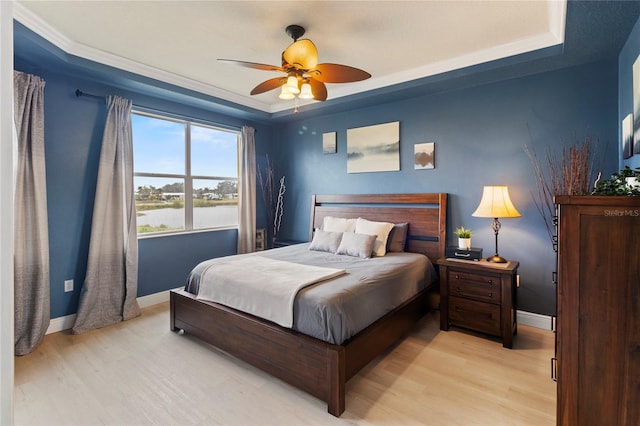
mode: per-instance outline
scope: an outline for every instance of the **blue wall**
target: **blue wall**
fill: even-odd
[[[131,99],[134,104],[232,126],[250,125],[256,128],[256,151],[263,158],[271,141],[271,126],[217,114],[187,105],[169,102],[76,77],[71,74],[58,74],[17,59],[15,69],[36,74],[45,79],[45,151],[46,159],[50,247],[51,317],[55,318],[76,313],[81,285],[85,276],[99,158],[106,111],[104,102],[86,97],[77,98],[74,93],[76,89],[95,94],[116,94]],[[236,253],[237,230],[223,230],[143,239],[139,239],[139,273],[138,296],[144,296],[180,286],[193,266],[204,259]],[[74,279],[74,292],[63,293],[63,281]]]
[[[527,143],[543,159],[546,147],[554,148],[576,136],[581,139],[588,133],[600,140],[600,168],[605,176],[616,170],[618,164],[617,123],[617,67],[615,61],[605,61],[489,84],[467,87],[396,102],[376,105],[338,114],[327,114],[286,124],[275,130],[274,140],[278,141],[274,155],[284,167],[283,171],[288,181],[282,237],[303,240],[308,237],[310,198],[315,193],[389,193],[446,192],[450,194],[449,213],[449,244],[454,243],[451,231],[460,225],[474,230],[473,246],[484,247],[484,253],[494,254],[494,241],[489,219],[471,217],[480,199],[484,185],[508,184],[512,200],[522,215],[519,219],[503,219],[500,237],[500,255],[520,261],[521,287],[518,292],[520,309],[545,314],[555,313],[555,289],[550,280],[556,261],[543,222],[532,200],[535,183],[531,164],[522,146]],[[390,172],[346,174],[346,129],[391,121],[400,121],[401,171]],[[414,143],[436,142],[436,168],[432,170],[413,170]],[[338,153],[322,154],[322,133],[337,131]]]
[[[105,109],[99,100],[74,97],[75,88],[98,94],[119,94],[139,105],[238,127],[244,124],[255,126],[259,165],[269,155],[280,173],[287,176],[287,189],[281,238],[305,240],[308,234],[310,196],[315,193],[357,193],[450,192],[449,219],[449,244],[454,243],[451,231],[459,225],[474,230],[473,246],[483,247],[486,253],[493,253],[493,236],[488,219],[471,217],[485,185],[506,184],[523,218],[504,220],[500,238],[500,254],[521,261],[521,287],[518,292],[520,309],[546,314],[555,312],[555,289],[550,282],[555,260],[542,220],[531,198],[536,184],[522,145],[528,144],[542,157],[545,149],[588,134],[600,140],[599,168],[607,177],[622,165],[619,150],[619,130],[621,118],[632,110],[631,89],[631,65],[640,52],[640,24],[636,24],[617,60],[598,62],[485,84],[475,84],[473,75],[460,78],[457,89],[428,93],[422,87],[421,96],[363,107],[361,103],[333,115],[330,107],[288,118],[256,118],[259,122],[211,107],[200,101],[188,102],[189,94],[173,96],[169,87],[155,97],[137,89],[138,80],[120,86],[122,72],[115,70],[97,81],[68,57],[63,68],[50,68],[40,60],[26,61],[17,50],[16,69],[40,75],[47,81],[45,92],[45,135],[51,257],[51,306],[52,318],[76,313],[79,289],[85,275],[95,187]],[[139,240],[139,297],[179,286],[193,265],[205,258],[235,253],[236,231],[228,230]],[[346,174],[346,129],[399,120],[401,129],[401,170],[397,172]],[[413,171],[413,144],[432,141],[436,143],[436,169]],[[322,154],[321,133],[335,131],[338,135],[338,154]],[[63,280],[74,278],[75,292],[63,293]],[[258,226],[265,226],[262,203],[258,196]],[[640,165],[639,155],[626,162],[633,167]],[[35,46],[49,52],[51,46]]]
[[[618,124],[630,113],[633,113],[633,64],[640,56],[640,19],[638,19],[626,43],[620,53],[618,65],[619,66],[618,99]],[[626,165],[632,168],[640,167],[640,154],[637,154],[623,161],[621,153],[620,158],[620,169]],[[634,121],[638,124],[639,118],[634,116]],[[618,140],[622,141],[622,136],[620,131]],[[640,141],[634,141],[634,144],[640,144]]]

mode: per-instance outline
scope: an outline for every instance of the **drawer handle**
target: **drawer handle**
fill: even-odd
[[[551,357],[551,379],[555,382],[557,382],[558,377],[557,372],[557,358],[553,357],[552,359]]]
[[[490,284],[492,284],[493,280],[492,282],[492,279],[489,279],[487,282]]]
[[[456,287],[456,292],[461,292],[462,291],[460,287]]]
[[[455,279],[459,279],[459,275],[457,273],[455,276]]]
[[[492,292],[489,292],[488,295],[488,297],[492,297]]]

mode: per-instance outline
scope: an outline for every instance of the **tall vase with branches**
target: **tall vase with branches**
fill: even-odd
[[[273,244],[279,232],[284,209],[283,208],[284,194],[286,190],[284,175],[277,182],[275,167],[267,155],[265,169],[257,169],[257,174],[258,182],[260,186],[265,207],[268,227],[267,228],[269,247],[273,247]]]
[[[558,151],[547,147],[544,158],[540,160],[533,149],[524,144],[524,149],[533,166],[536,182],[536,190],[531,193],[535,204],[544,221],[552,246],[555,251],[557,239],[555,230],[556,220],[556,212],[553,198],[557,195],[585,195],[590,193],[595,171],[595,152],[598,146],[598,140],[593,138],[588,134],[581,140],[576,136],[568,143],[563,143]]]

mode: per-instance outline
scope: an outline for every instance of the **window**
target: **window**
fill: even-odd
[[[136,205],[138,235],[232,227],[238,226],[238,144],[239,133],[206,125],[149,114],[136,111],[132,115],[132,125],[134,160],[134,189]]]

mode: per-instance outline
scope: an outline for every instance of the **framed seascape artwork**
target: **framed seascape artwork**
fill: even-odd
[[[327,133],[323,133],[322,144],[324,154],[331,154],[337,152],[337,143],[336,132],[331,132]]]
[[[622,148],[623,158],[626,159],[633,155],[634,140],[633,136],[633,114],[629,114],[622,120]],[[638,145],[638,143],[635,144]]]
[[[633,66],[633,104],[634,102],[633,119],[633,154],[640,154],[640,57],[639,55]]]
[[[382,124],[350,129],[347,130],[347,173],[353,173],[391,171],[396,171],[400,170],[399,130],[399,122],[392,122]]]
[[[416,170],[429,169],[435,169],[435,142],[429,142],[427,143],[420,143],[414,145],[414,167]]]

